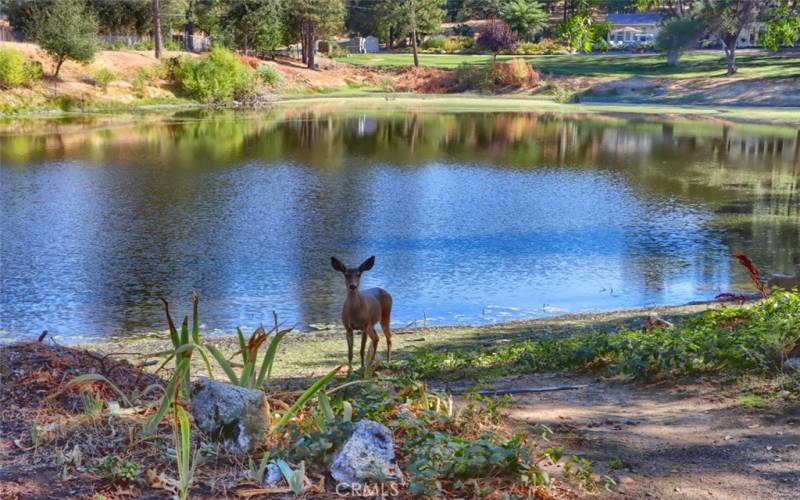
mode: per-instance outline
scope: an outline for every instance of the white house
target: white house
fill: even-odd
[[[653,42],[661,27],[664,18],[663,14],[655,12],[645,12],[643,13],[628,13],[608,14],[607,19],[612,25],[608,36],[608,42],[622,43],[626,46],[644,42]],[[760,40],[766,28],[765,22],[753,22],[744,27],[741,32],[737,43],[737,47],[752,47],[761,45]]]
[[[626,45],[632,45],[638,43],[654,41],[655,37],[659,30],[664,16],[661,13],[649,12],[643,13],[630,13],[608,14],[607,19],[611,24],[611,28],[608,35],[608,42],[621,42]]]

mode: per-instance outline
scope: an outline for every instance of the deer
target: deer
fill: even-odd
[[[380,323],[382,332],[386,338],[387,350],[387,362],[391,362],[391,339],[390,320],[392,305],[392,297],[388,292],[380,288],[359,289],[361,274],[373,268],[376,259],[373,255],[355,268],[349,268],[335,257],[331,257],[331,264],[334,270],[340,272],[344,275],[347,290],[347,294],[342,310],[342,320],[346,333],[348,349],[348,372],[352,371],[354,331],[359,330],[361,334],[360,360],[362,369],[364,368],[364,361],[366,337],[370,336],[372,348],[372,361],[376,357],[379,338],[375,328],[376,323]]]

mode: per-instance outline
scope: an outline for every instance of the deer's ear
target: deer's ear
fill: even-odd
[[[346,270],[346,266],[339,260],[335,257],[331,257],[331,264],[333,269],[340,272],[345,272]]]
[[[375,262],[375,258],[376,257],[372,256],[366,260],[359,266],[359,270],[363,272],[363,271],[367,271],[373,268]]]

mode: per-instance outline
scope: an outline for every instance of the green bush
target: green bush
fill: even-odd
[[[262,64],[257,70],[258,77],[265,83],[273,86],[278,84],[281,80],[281,75],[279,71],[273,65],[269,64]]]
[[[443,36],[435,36],[425,40],[421,43],[420,48],[424,50],[440,49],[444,49],[447,38]]]
[[[0,86],[6,88],[28,85],[42,78],[42,69],[41,64],[36,61],[29,61],[21,52],[12,49],[0,48]]]
[[[214,48],[209,55],[199,59],[186,57],[180,59],[175,70],[175,79],[187,94],[203,102],[220,102],[243,96],[251,87],[252,79],[252,71],[240,61],[236,55],[224,49]]]
[[[564,52],[564,48],[560,43],[555,40],[549,39],[544,39],[536,43],[527,42],[529,43],[522,43],[517,46],[517,53],[527,55],[556,55]]]
[[[449,54],[456,53],[462,53],[474,50],[476,45],[474,37],[451,37],[446,39],[442,47],[443,51]]]
[[[95,73],[94,76],[95,85],[103,89],[107,89],[108,85],[116,79],[116,75],[112,72],[106,68],[102,68]]]

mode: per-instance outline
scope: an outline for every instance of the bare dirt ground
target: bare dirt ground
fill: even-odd
[[[795,499],[800,497],[800,414],[773,415],[740,407],[735,398],[727,396],[723,386],[713,382],[645,385],[616,382],[600,382],[588,375],[534,374],[494,381],[494,388],[545,387],[572,384],[590,384],[584,389],[519,395],[504,410],[513,425],[519,424],[518,431],[532,432],[539,423],[550,427],[555,433],[551,440],[565,448],[566,454],[576,453],[589,459],[597,476],[610,475],[618,484],[612,492],[603,491],[598,494],[601,498],[636,498],[684,499],[691,498],[743,499]]]

